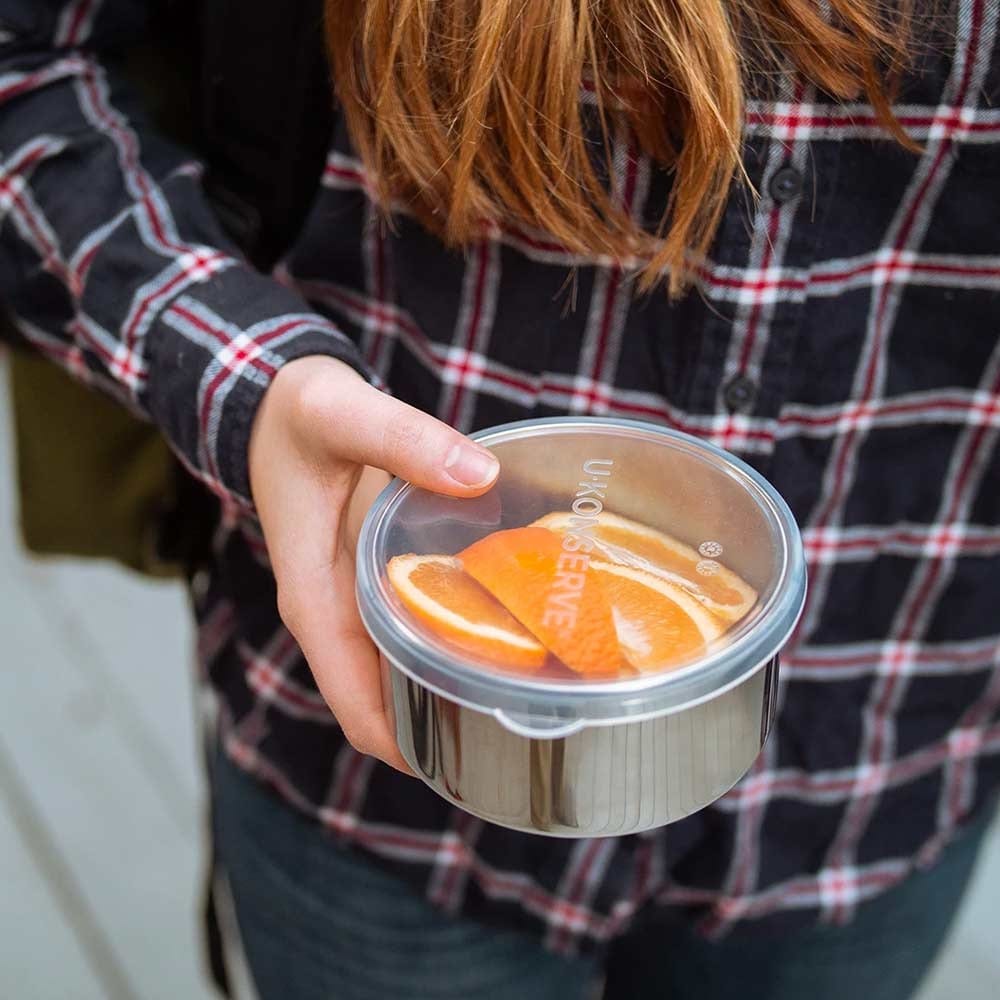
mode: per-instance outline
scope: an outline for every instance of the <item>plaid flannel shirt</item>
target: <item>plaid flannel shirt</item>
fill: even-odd
[[[857,905],[932,862],[960,826],[994,799],[1000,780],[1000,71],[997,0],[962,0],[942,16],[945,44],[928,47],[905,82],[895,110],[923,152],[909,153],[885,138],[869,105],[838,102],[790,80],[781,99],[749,103],[745,163],[760,200],[736,186],[696,290],[674,305],[661,293],[639,296],[632,271],[609,260],[576,258],[538,232],[502,226],[463,253],[450,252],[403,214],[392,232],[377,224],[364,174],[341,134],[335,138],[315,205],[296,245],[272,277],[252,272],[223,237],[199,189],[199,166],[152,134],[101,63],[103,47],[141,29],[142,3],[134,0],[0,0],[0,293],[26,336],[53,359],[157,422],[188,466],[225,500],[208,587],[198,600],[201,665],[220,702],[224,743],[232,758],[344,841],[399,872],[447,911],[530,928],[555,950],[597,946],[651,913],[668,910],[717,934],[745,922],[847,921]],[[346,745],[276,610],[274,582],[248,499],[246,444],[255,407],[282,362],[317,352],[365,366],[397,395],[466,431],[519,418],[568,413],[639,417],[700,435],[747,458],[783,492],[802,526],[812,581],[807,611],[783,662],[779,724],[751,772],[721,801],[678,824],[640,836],[573,841],[527,836],[485,824]],[[622,138],[614,164],[616,191],[637,218],[655,219],[666,195],[666,178]]]

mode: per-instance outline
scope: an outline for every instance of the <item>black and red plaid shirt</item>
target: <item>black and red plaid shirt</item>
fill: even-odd
[[[122,111],[133,105],[101,65],[104,42],[142,29],[137,0],[0,0],[0,293],[27,337],[56,361],[154,419],[191,468],[225,499],[209,589],[199,603],[202,666],[221,703],[225,745],[234,760],[346,841],[405,875],[445,910],[531,927],[554,949],[591,946],[622,932],[639,911],[670,906],[713,933],[746,921],[848,920],[855,907],[934,859],[960,826],[991,801],[1000,785],[1000,70],[997,0],[962,0],[903,87],[896,113],[924,151],[915,155],[885,139],[868,105],[835,103],[808,85],[789,81],[783,101],[751,103],[746,116],[746,166],[761,199],[736,189],[696,290],[672,306],[664,294],[637,295],[633,272],[607,260],[574,258],[541,234],[504,227],[462,253],[448,252],[404,215],[391,235],[376,224],[362,169],[338,134],[311,216],[273,278],[252,272],[221,234],[199,186],[199,166]],[[570,413],[644,418],[698,434],[747,458],[783,492],[801,523],[811,574],[810,599],[800,631],[783,660],[780,722],[752,772],[717,804],[672,827],[628,838],[569,841],[515,834],[455,810],[422,785],[354,752],[345,742],[275,608],[275,586],[247,497],[247,438],[254,410],[280,364],[315,352],[362,362],[396,394],[466,431],[520,418]],[[615,162],[616,190],[639,219],[659,215],[666,179],[623,141]]]

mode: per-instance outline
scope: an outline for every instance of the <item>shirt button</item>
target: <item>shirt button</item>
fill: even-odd
[[[795,167],[785,166],[775,172],[769,183],[768,189],[773,200],[780,204],[787,203],[800,195],[803,189],[804,183],[803,176]]]
[[[723,387],[722,396],[726,407],[732,413],[745,413],[752,409],[757,393],[757,384],[747,376],[737,375],[730,379]]]

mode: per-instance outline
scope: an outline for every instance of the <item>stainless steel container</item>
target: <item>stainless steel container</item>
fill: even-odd
[[[717,800],[746,773],[762,748],[774,719],[779,651],[796,623],[805,597],[805,571],[799,535],[788,507],[761,476],[731,455],[694,438],[648,424],[597,418],[560,418],[507,425],[476,435],[502,462],[497,485],[482,498],[461,501],[434,496],[397,481],[384,491],[366,519],[358,550],[358,602],[364,622],[388,662],[399,747],[416,774],[450,802],[486,820],[515,829],[556,836],[621,836],[673,822]],[[592,519],[623,517],[671,534],[700,554],[698,573],[735,573],[756,592],[752,608],[695,656],[637,676],[601,678],[511,672],[451,646],[408,613],[386,578],[389,560],[404,553],[456,553],[489,533],[528,524],[552,511],[571,508]]]

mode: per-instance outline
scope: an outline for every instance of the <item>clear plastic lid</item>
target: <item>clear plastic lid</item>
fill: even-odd
[[[790,510],[762,476],[733,456],[698,439],[650,424],[603,418],[553,418],[512,423],[473,435],[497,455],[502,471],[488,493],[474,500],[441,497],[395,479],[381,494],[366,518],[358,549],[357,590],[361,615],[376,644],[399,669],[446,697],[498,717],[506,726],[533,736],[567,733],[587,725],[650,717],[709,698],[754,672],[781,649],[802,610],[806,580],[800,537]]]

